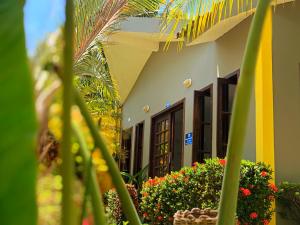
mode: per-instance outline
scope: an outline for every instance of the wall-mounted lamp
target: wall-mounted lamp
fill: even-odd
[[[184,79],[183,86],[186,88],[190,88],[192,85],[192,79],[190,78],[185,80]]]
[[[149,112],[150,108],[150,106],[149,105],[145,105],[143,108],[143,110],[145,113]]]

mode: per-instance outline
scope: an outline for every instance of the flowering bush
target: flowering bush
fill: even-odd
[[[217,209],[220,198],[223,175],[226,160],[221,159],[206,160],[205,164],[194,163],[193,167],[186,167],[177,172],[172,172],[164,177],[150,179],[143,184],[141,207],[144,219],[152,224],[172,224],[173,216],[177,210],[182,210],[191,209],[195,207],[204,209],[207,208]],[[238,200],[237,216],[240,225],[267,225],[271,219],[272,215],[272,202],[277,191],[277,187],[270,182],[272,175],[271,168],[263,163],[255,163],[243,160],[241,170],[241,176]]]

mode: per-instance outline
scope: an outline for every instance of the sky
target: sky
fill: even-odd
[[[63,24],[64,20],[64,12],[65,0],[27,0],[24,11],[25,11],[25,23],[26,43],[29,54],[32,56],[38,44],[51,32],[55,31],[59,26]]]

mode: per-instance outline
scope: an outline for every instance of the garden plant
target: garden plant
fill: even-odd
[[[204,209],[208,208],[213,209],[218,209],[221,193],[222,182],[226,160],[222,159],[206,160],[205,164],[195,163],[193,167],[186,167],[177,172],[172,172],[164,177],[158,177],[151,179],[144,183],[142,191],[142,196],[141,208],[144,219],[152,224],[172,224],[175,212],[179,210],[190,210],[194,208],[199,208]],[[240,225],[248,224],[267,225],[271,219],[273,214],[272,203],[274,202],[278,189],[272,182],[272,169],[263,163],[256,163],[248,161],[242,161],[240,176],[237,210],[236,215]]]

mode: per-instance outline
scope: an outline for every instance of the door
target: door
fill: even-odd
[[[150,176],[154,177],[155,176],[161,177],[168,173],[172,170],[180,170],[182,163],[183,136],[183,104],[179,104],[178,106],[171,107],[171,108],[154,117],[152,120],[151,143],[150,162]]]
[[[193,131],[194,135],[193,148],[193,162],[199,162],[203,163],[205,159],[212,157],[212,100],[213,102],[212,95],[212,85],[211,85],[199,91],[195,91],[194,102],[194,116]]]
[[[135,130],[135,148],[134,159],[133,174],[135,174],[142,170],[142,165],[143,147],[144,127],[144,122],[137,124]]]
[[[227,147],[229,134],[231,115],[234,100],[238,78],[238,73],[236,73],[226,78],[219,78],[218,81],[218,107],[217,118],[218,116],[217,124],[218,128],[217,137],[217,156],[220,158],[225,158],[226,156]]]

